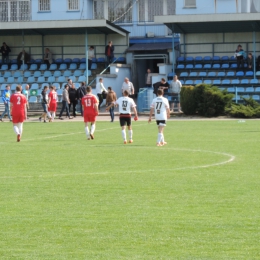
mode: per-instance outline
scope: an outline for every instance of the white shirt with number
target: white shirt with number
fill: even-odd
[[[116,102],[113,104],[117,104],[119,107],[119,113],[122,114],[131,114],[131,108],[136,107],[136,105],[133,99],[128,97],[122,97],[118,98]]]
[[[151,104],[151,108],[155,109],[154,110],[155,119],[158,120],[167,120],[167,109],[169,108],[169,104],[168,99],[167,99],[163,97],[157,97],[155,98],[154,98]]]

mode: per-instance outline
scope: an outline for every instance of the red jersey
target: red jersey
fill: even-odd
[[[97,114],[95,107],[95,104],[99,103],[98,102],[96,97],[92,94],[87,94],[82,98],[81,102],[84,109],[84,114],[95,115]]]
[[[50,92],[48,96],[49,98],[50,104],[56,104],[57,102],[57,94],[54,90],[53,92]]]
[[[12,103],[12,115],[24,115],[25,113],[25,105],[27,102],[26,97],[22,94],[19,92],[14,94],[12,94],[10,99],[10,103]]]

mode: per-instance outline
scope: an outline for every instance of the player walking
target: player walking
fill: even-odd
[[[49,118],[49,122],[53,122],[54,121],[57,107],[57,94],[55,90],[55,87],[54,86],[50,86],[50,92],[48,96],[49,97],[48,100],[48,110],[50,113],[51,117]]]
[[[87,137],[88,140],[93,139],[94,139],[94,135],[95,127],[96,116],[98,115],[98,100],[96,96],[92,94],[92,90],[91,86],[87,86],[86,89],[86,94],[81,100],[82,107],[83,109],[83,113],[85,125],[85,130]],[[91,125],[90,132],[89,129],[88,124],[90,121]]]
[[[21,92],[22,89],[20,85],[17,85],[16,88],[16,93],[11,96],[10,101],[11,105],[10,106],[10,110],[12,114],[13,127],[15,132],[17,136],[17,142],[20,142],[23,130],[23,123],[24,121],[27,117],[27,111],[26,106],[27,102],[26,98]]]
[[[158,125],[158,131],[157,146],[162,146],[167,144],[164,139],[164,133],[163,135],[164,128],[166,125],[167,118],[170,118],[170,112],[168,99],[164,98],[163,95],[163,90],[159,89],[157,92],[157,97],[153,99],[153,100],[151,104],[150,114],[148,122],[150,123],[151,121],[152,114],[154,113],[157,125]]]
[[[118,98],[117,101],[116,101],[106,108],[107,112],[113,105],[118,105],[119,109],[120,116],[119,117],[120,121],[120,125],[122,128],[122,136],[125,144],[127,143],[126,134],[126,124],[128,128],[129,138],[129,143],[133,143],[133,132],[131,124],[131,109],[133,109],[135,115],[134,119],[135,121],[138,120],[136,105],[133,99],[129,97],[129,92],[126,90],[124,90],[123,93],[123,97]]]

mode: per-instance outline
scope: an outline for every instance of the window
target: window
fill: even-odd
[[[108,20],[112,22],[120,23],[125,22],[132,22],[132,0],[119,0],[121,1],[115,0],[108,0]]]
[[[30,1],[31,0],[7,0],[5,1],[0,1],[0,20],[1,22],[20,21],[29,21],[31,20]]]
[[[157,15],[163,15],[164,3],[166,1],[162,0],[139,0],[139,22],[145,22],[143,21],[152,22],[154,21],[154,16]],[[172,2],[174,1],[169,1]]]
[[[39,0],[39,11],[50,11],[50,0]]]
[[[79,0],[68,0],[68,10],[79,10]]]
[[[184,0],[184,7],[188,8],[192,8],[196,7],[196,0]]]
[[[104,19],[104,1],[94,1],[94,19]]]
[[[167,0],[167,15],[172,15],[176,14],[176,0],[172,1],[174,0]]]

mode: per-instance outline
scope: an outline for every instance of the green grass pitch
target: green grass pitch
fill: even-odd
[[[86,141],[83,122],[25,123],[22,141],[18,144],[10,122],[0,125],[0,259],[46,259],[50,260],[69,259],[204,259],[260,259],[260,161],[259,157],[260,143],[260,121],[254,120],[239,124],[237,120],[215,121],[181,121],[168,121],[164,136],[169,145],[162,147],[156,147],[157,130],[154,120],[150,125],[145,121],[133,122],[134,144],[123,145],[119,123],[97,122],[95,140]]]

